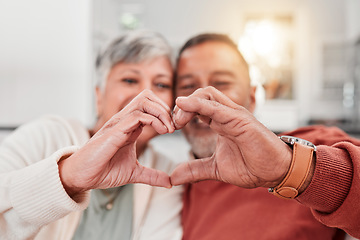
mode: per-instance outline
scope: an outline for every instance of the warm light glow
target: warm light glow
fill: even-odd
[[[239,49],[244,55],[246,59],[250,62],[254,62],[256,56],[258,56],[266,59],[268,64],[273,67],[279,67],[282,63],[282,56],[284,51],[284,45],[286,40],[287,40],[285,31],[282,31],[281,27],[277,23],[270,20],[263,20],[258,22],[250,21],[246,24],[243,36],[239,39]]]
[[[270,56],[274,51],[279,40],[278,37],[276,30],[277,30],[273,23],[267,20],[263,21],[258,23],[253,29],[251,38],[252,37],[254,49],[258,55],[263,56]]]
[[[256,17],[246,20],[243,32],[238,42],[239,49],[250,66],[250,76],[254,85],[258,85],[261,84],[265,88],[267,98],[286,98],[291,96],[291,77],[288,73],[292,67],[293,31],[291,24],[291,18],[282,17],[274,18],[261,18]]]

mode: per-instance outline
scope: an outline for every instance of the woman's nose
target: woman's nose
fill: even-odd
[[[147,89],[151,90],[152,88],[152,83],[150,79],[148,80],[143,81],[143,84],[141,86],[141,91],[142,91],[146,89]]]
[[[136,97],[138,95],[145,90],[152,90],[152,85],[150,81],[144,81],[140,84],[139,84],[137,88],[133,88],[131,92],[132,92],[132,98]]]

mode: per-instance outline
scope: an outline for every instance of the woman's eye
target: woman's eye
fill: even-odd
[[[136,84],[138,81],[136,79],[130,78],[125,78],[121,80],[123,81],[122,82],[129,84]]]

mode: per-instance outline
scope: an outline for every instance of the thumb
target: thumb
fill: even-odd
[[[138,165],[137,169],[135,171],[134,175],[136,176],[132,182],[135,183],[139,183],[148,184],[148,185],[161,187],[170,188],[172,187],[169,175],[162,171],[150,168],[145,167],[141,165]]]
[[[192,182],[195,182],[203,180],[216,180],[217,178],[216,172],[216,168],[212,157],[208,158],[192,160],[180,164],[175,168],[170,177],[171,183],[174,186]]]
[[[174,109],[172,120],[173,119],[174,126],[175,124],[176,129],[180,129],[186,125],[195,115],[197,115],[196,113],[188,112],[184,111],[181,109],[176,105]],[[178,101],[180,100],[178,100],[180,97],[176,100]]]

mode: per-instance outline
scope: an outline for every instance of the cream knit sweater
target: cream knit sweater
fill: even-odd
[[[74,198],[70,198],[65,191],[60,180],[57,162],[61,157],[73,153],[89,140],[89,135],[87,129],[79,123],[54,116],[47,116],[22,126],[2,142],[0,146],[0,239],[71,239],[80,219],[81,211],[87,207],[90,196],[89,192],[78,195]],[[182,231],[180,221],[180,213],[182,206],[181,198],[182,188],[174,188],[170,190],[143,185],[138,187],[147,189],[140,192],[147,192],[149,202],[143,203],[142,199],[147,199],[139,196],[135,201],[135,217],[133,239],[181,239]],[[164,215],[154,212],[151,208],[155,209],[159,204],[168,212]],[[168,164],[160,163],[161,170],[168,170],[174,166]],[[146,230],[147,228],[159,230],[155,231]],[[152,201],[155,197],[158,201]],[[149,166],[153,165],[150,160]],[[146,209],[145,206],[151,210]]]

